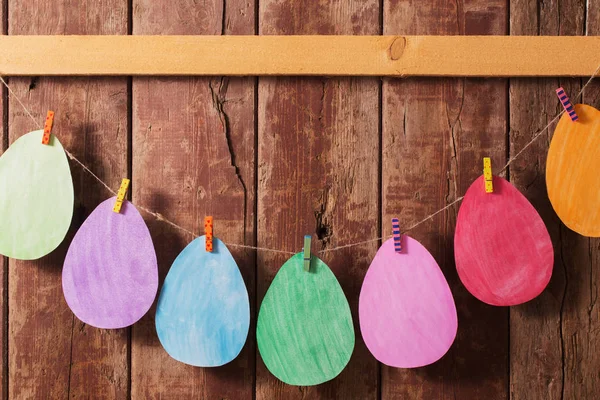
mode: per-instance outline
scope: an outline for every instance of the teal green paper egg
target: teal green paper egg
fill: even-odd
[[[71,223],[74,201],[73,185],[68,161],[62,145],[53,134],[48,145],[41,144],[43,131],[39,130],[26,134],[15,141],[0,158],[0,254],[17,259],[28,260],[37,259],[50,253],[63,241]]]
[[[330,268],[319,258],[312,255],[310,273],[303,270],[303,253],[297,253],[283,265],[270,286],[260,307],[257,324],[257,343],[262,358],[270,372],[283,382],[292,385],[305,386],[316,385],[333,379],[343,370],[349,361],[354,347],[355,340],[353,324],[349,304],[339,283]]]

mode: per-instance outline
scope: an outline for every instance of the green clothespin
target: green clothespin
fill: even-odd
[[[309,235],[305,235],[304,238],[304,246],[303,250],[304,254],[304,269],[307,273],[308,272],[310,271],[311,251],[311,236]]]

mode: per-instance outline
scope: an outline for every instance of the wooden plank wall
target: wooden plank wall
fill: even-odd
[[[445,206],[464,194],[474,179],[482,173],[482,156],[491,156],[493,165],[500,166],[506,162],[506,132],[507,84],[506,80],[454,79],[410,79],[406,80],[385,80],[383,88],[383,207],[382,211],[384,232],[391,231],[390,219],[396,214],[409,225]],[[489,398],[500,399],[507,398],[508,375],[508,309],[486,306],[469,294],[459,281],[453,261],[453,234],[458,210],[457,205],[413,230],[410,235],[424,244],[438,261],[450,284],[456,302],[460,327],[457,338],[449,354],[436,364],[416,371],[409,371],[384,367],[382,373],[382,398],[457,398],[462,399]],[[465,4],[438,0],[415,3],[409,8],[405,2],[385,1],[384,34],[486,35],[506,33],[507,4],[502,0],[471,1]]]
[[[108,196],[104,188],[81,170],[72,165],[72,169],[76,201],[72,227],[65,242],[53,253],[35,262],[9,260],[8,290],[8,397],[16,399],[86,397],[121,398],[127,396],[130,371],[128,359],[128,345],[129,329],[107,331],[92,328],[78,321],[70,311],[63,297],[61,283],[61,268],[68,245],[77,228],[100,201]],[[47,78],[41,77],[30,79],[11,79],[10,86],[19,98],[23,99],[37,120],[43,121],[47,110],[52,108],[56,113],[54,130],[65,147],[111,185],[117,187],[121,178],[128,175],[129,130],[127,78]],[[21,0],[8,0],[8,34],[128,34],[128,7],[124,0],[108,0],[104,2]],[[11,143],[23,134],[38,128],[20,107],[14,97],[9,97],[8,112],[9,139]]]
[[[600,323],[597,306],[600,251],[600,240],[580,237],[562,225],[554,213],[547,197],[544,176],[547,148],[552,134],[548,134],[535,144],[527,156],[514,163],[510,171],[511,181],[527,195],[543,218],[550,232],[555,249],[555,266],[549,288],[536,300],[510,310],[510,352],[511,394],[514,399],[546,398],[595,398],[600,391],[597,354],[600,349],[599,329]],[[546,2],[538,6],[535,1],[513,0],[511,4],[510,33],[514,35],[597,35],[600,29],[599,9],[600,3],[575,0],[564,2]],[[576,94],[585,82],[578,79],[551,79],[523,80],[513,79],[510,84],[509,106],[510,110],[510,149],[513,153],[531,140],[532,134],[548,124],[559,108],[554,101],[552,90],[560,85],[570,93]],[[584,93],[583,101],[596,107],[600,106],[599,86],[595,85]]]
[[[0,376],[2,383],[0,390],[0,397],[5,400],[8,396],[8,304],[8,259],[0,255],[0,282],[1,286],[0,291],[0,352],[2,359],[0,363]],[[2,87],[1,96],[1,118],[0,122],[1,126],[0,131],[0,156],[8,146],[7,111],[7,89]],[[7,14],[6,3],[0,9],[0,27],[2,36],[7,34]]]
[[[461,196],[481,170],[481,157],[490,155],[495,166],[501,166],[561,109],[553,91],[560,84],[574,95],[585,82],[570,79],[433,79],[313,78],[12,78],[9,84],[41,123],[48,108],[56,110],[55,131],[64,145],[116,190],[122,177],[132,178],[131,199],[198,233],[206,213],[215,216],[215,234],[227,242],[299,251],[304,233],[312,233],[315,252],[390,233],[390,218],[397,215],[406,227]],[[550,132],[509,168],[508,177],[532,201],[548,225],[556,250],[556,267],[549,287],[537,300],[511,309],[490,307],[475,300],[459,282],[453,262],[453,235],[458,205],[409,232],[432,252],[448,279],[459,309],[459,335],[449,354],[435,365],[411,371],[382,367],[369,354],[359,334],[357,316],[358,296],[364,275],[377,249],[376,242],[321,255],[337,276],[349,300],[355,320],[357,343],[351,362],[337,379],[318,387],[300,388],[283,385],[268,372],[257,352],[254,333],[257,308],[286,255],[232,248],[248,287],[252,308],[251,334],[241,355],[229,366],[213,369],[193,368],[173,361],[160,346],[154,328],[154,308],[133,328],[111,331],[92,329],[73,317],[62,296],[60,273],[66,249],[80,223],[109,193],[73,164],[76,199],[74,223],[65,243],[54,253],[34,263],[0,259],[0,323],[2,398],[211,399],[457,399],[593,399],[600,390],[600,321],[596,305],[600,267],[600,240],[581,238],[560,224],[546,198],[544,171]],[[2,34],[427,34],[600,35],[600,0],[537,1],[533,0],[364,0],[360,1],[238,0],[108,0],[101,2],[65,0],[4,0],[0,13]],[[178,253],[190,242],[190,236],[146,215],[157,252],[161,281]],[[0,150],[36,126],[4,89],[1,100],[2,115]],[[586,103],[600,107],[600,84],[592,84],[583,96]]]

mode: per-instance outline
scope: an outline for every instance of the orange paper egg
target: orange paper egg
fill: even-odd
[[[575,110],[579,118],[577,122],[573,122],[566,113],[561,118],[556,128],[549,150],[546,169],[546,181],[549,198],[555,211],[564,224],[572,230],[584,236],[600,238],[600,111],[590,106],[580,104],[575,106]]]

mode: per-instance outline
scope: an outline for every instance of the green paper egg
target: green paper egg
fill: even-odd
[[[53,134],[48,145],[41,144],[43,131],[39,130],[24,135],[15,141],[0,158],[0,254],[17,259],[28,260],[37,259],[51,252],[63,241],[71,223],[74,200],[73,185],[68,161],[63,148],[58,139]]]
[[[262,358],[268,369],[280,380],[291,385],[307,386],[320,384],[336,377],[345,367],[349,361],[354,347],[355,339],[352,318],[349,305],[342,289],[333,273],[325,263],[315,256],[311,257],[310,273],[303,270],[303,253],[298,253],[293,256],[283,265],[270,286],[260,307],[257,324],[257,343]]]

